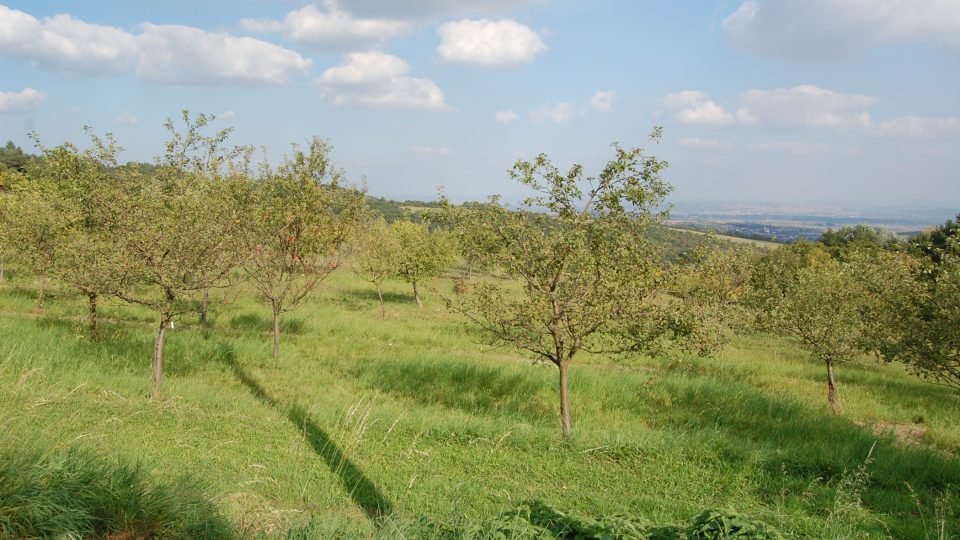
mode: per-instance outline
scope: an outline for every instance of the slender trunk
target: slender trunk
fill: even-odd
[[[88,325],[90,337],[95,340],[98,338],[98,324],[97,309],[98,295],[95,293],[88,293],[88,302],[89,308]]]
[[[203,299],[200,310],[199,321],[201,324],[206,323],[207,319],[207,314],[209,302],[209,289],[205,289]]]
[[[3,283],[4,279],[5,271],[5,259],[2,257],[0,257],[0,283]]]
[[[381,289],[381,284],[376,282],[376,288],[380,304],[381,312],[381,318],[385,318],[386,314],[384,301]]]
[[[573,434],[569,403],[568,370],[569,365],[568,361],[560,361],[558,365],[560,373],[560,412],[564,438],[569,439]]]
[[[839,413],[842,407],[838,390],[836,384],[832,360],[826,360],[827,373],[828,401],[834,413]]]
[[[280,320],[281,310],[280,306],[277,302],[273,302],[273,348],[272,357],[277,358],[280,353],[280,337],[281,333]]]
[[[413,287],[414,295],[416,303],[419,307],[422,307],[422,303],[420,298],[419,295],[417,283],[418,282],[414,281],[412,283]]]
[[[39,287],[36,302],[36,310],[43,310],[45,302],[45,279],[41,279],[39,283]]]
[[[156,339],[153,360],[153,378],[152,399],[159,400],[161,396],[162,370],[163,366],[163,352],[166,334],[171,322],[171,314],[166,311],[162,314],[159,330]]]

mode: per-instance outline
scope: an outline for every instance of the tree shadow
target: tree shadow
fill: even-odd
[[[231,329],[238,330],[244,330],[258,332],[268,332],[272,331],[272,320],[268,318],[255,313],[244,313],[230,318],[227,324]],[[306,323],[303,319],[284,316],[281,316],[281,332],[285,334],[292,334],[299,335],[306,332]]]
[[[297,428],[301,431],[306,441],[318,456],[323,459],[330,470],[335,474],[354,503],[362,509],[369,519],[380,519],[394,512],[392,504],[376,486],[340,449],[324,430],[311,418],[309,413],[302,405],[295,403],[286,407],[269,393],[237,362],[235,353],[231,347],[221,344],[219,358],[256,399],[280,413]]]
[[[379,304],[379,298],[375,289],[371,288],[353,289],[341,293],[341,296],[347,297],[355,300],[373,302]],[[414,301],[412,291],[408,294],[395,292],[391,291],[382,291],[384,303],[399,303],[408,304]]]
[[[539,374],[506,374],[501,367],[467,364],[438,366],[428,362],[414,362],[392,361],[376,363],[376,369],[359,368],[357,372],[367,385],[388,393],[416,400],[421,403],[440,405],[472,414],[483,413],[493,415],[511,414],[532,421],[551,420],[555,415],[553,408],[532,397],[552,387],[553,378],[538,377]]]

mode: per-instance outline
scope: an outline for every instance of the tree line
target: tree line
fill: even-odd
[[[667,255],[651,233],[667,216],[665,202],[672,189],[660,176],[667,165],[643,147],[613,147],[614,157],[593,177],[579,165],[562,171],[545,155],[516,162],[509,175],[533,194],[513,207],[498,199],[457,205],[444,198],[416,218],[385,219],[372,210],[365,189],[330,161],[330,144],[318,137],[296,146],[278,164],[252,163],[253,148],[228,144],[230,130],[211,131],[212,116],[184,111],[178,123],[168,120],[169,141],[154,165],[118,163],[119,145],[111,136],[100,137],[88,130],[90,145],[85,151],[69,143],[49,148],[37,142],[41,155],[21,159],[15,147],[5,149],[17,166],[0,168],[0,262],[8,259],[37,280],[37,308],[41,309],[47,287],[69,287],[86,299],[88,332],[99,340],[98,306],[105,297],[144,306],[156,312],[156,333],[151,356],[154,400],[161,397],[165,341],[174,321],[189,313],[199,313],[202,322],[213,300],[242,284],[252,288],[273,316],[273,356],[280,355],[282,315],[302,305],[330,274],[347,262],[377,291],[381,318],[387,315],[381,286],[388,278],[406,281],[418,306],[424,282],[456,267],[456,279],[446,306],[483,331],[490,342],[511,346],[539,361],[557,366],[560,425],[566,437],[574,433],[569,366],[584,355],[625,356],[677,349],[703,355],[715,353],[738,331],[763,331],[792,336],[823,365],[828,404],[841,411],[836,366],[863,357],[905,364],[922,377],[960,390],[960,241],[953,220],[907,243],[865,225],[826,232],[819,243],[802,242],[766,251],[728,245],[709,236],[678,259]],[[660,139],[659,128],[651,134],[650,144]]]

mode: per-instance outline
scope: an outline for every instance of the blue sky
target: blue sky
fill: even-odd
[[[654,125],[664,125],[664,139],[650,150],[671,163],[664,177],[675,186],[673,201],[960,208],[960,2],[939,0],[699,0],[660,2],[632,0],[227,0],[141,2],[0,1],[0,137],[30,148],[29,131],[36,131],[44,143],[83,142],[82,125],[115,134],[126,150],[124,159],[149,161],[163,149],[163,120],[184,108],[218,115],[220,125],[234,127],[233,142],[266,146],[272,159],[315,134],[332,141],[335,161],[354,179],[365,178],[371,194],[399,198],[432,198],[439,184],[456,200],[478,199],[497,192],[516,199],[523,192],[505,174],[515,160],[546,152],[559,165],[582,163],[595,172],[612,155],[609,144],[641,145]]]

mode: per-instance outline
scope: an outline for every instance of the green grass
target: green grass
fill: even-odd
[[[21,276],[0,287],[0,423],[6,445],[38,445],[58,453],[77,448],[125,463],[141,463],[147,475],[161,482],[187,476],[208,485],[207,497],[245,537],[295,537],[418,537],[424,521],[471,520],[479,523],[527,501],[539,501],[583,517],[627,513],[658,523],[689,523],[706,508],[724,508],[768,523],[786,534],[822,538],[936,538],[937,523],[946,523],[949,534],[960,535],[960,424],[960,400],[955,392],[918,381],[897,367],[864,362],[837,368],[846,411],[837,417],[827,408],[823,369],[789,341],[767,336],[743,335],[715,358],[670,357],[621,360],[587,357],[571,370],[575,440],[565,443],[560,436],[555,368],[534,365],[510,349],[492,349],[445,309],[440,294],[450,294],[450,282],[438,279],[419,310],[404,283],[387,284],[388,317],[381,321],[375,293],[346,270],[333,275],[323,291],[285,319],[281,358],[270,359],[269,310],[246,294],[228,304],[217,305],[203,328],[191,317],[178,321],[167,342],[163,401],[150,401],[150,355],[156,318],[149,312],[122,304],[104,305],[103,340],[92,342],[84,336],[82,299],[62,292],[50,297],[42,314],[34,309],[33,282]]]

